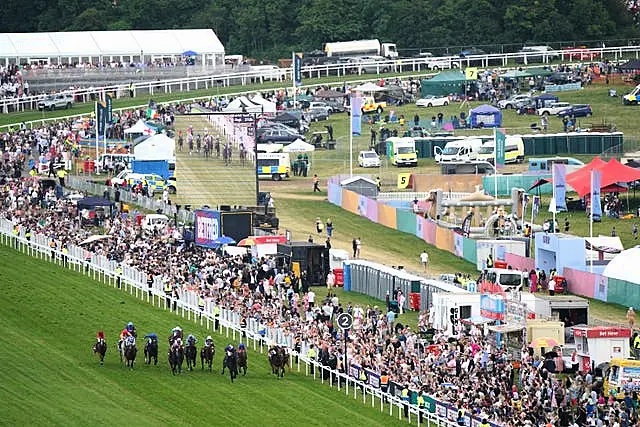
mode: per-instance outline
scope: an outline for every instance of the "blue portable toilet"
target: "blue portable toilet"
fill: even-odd
[[[345,291],[351,291],[351,265],[349,260],[345,260],[343,265],[344,273],[344,285],[343,287]]]

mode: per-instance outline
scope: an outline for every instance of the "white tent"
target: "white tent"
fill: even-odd
[[[263,106],[263,112],[266,113],[276,113],[276,104],[265,99],[261,96],[260,95],[256,95],[251,98],[251,102]]]
[[[311,152],[315,151],[315,147],[312,145],[303,141],[300,139],[296,139],[295,141],[283,148],[283,152],[289,153],[294,152]]]
[[[610,278],[618,279],[640,284],[640,246],[636,246],[618,254],[613,260],[608,263],[604,270],[603,275]]]
[[[136,160],[171,160],[175,159],[175,140],[163,134],[158,134],[144,140],[138,144],[134,146],[134,155]]]
[[[355,91],[364,92],[377,92],[382,91],[385,89],[373,83],[369,82],[366,83],[358,86],[352,89]]]
[[[124,130],[124,133],[127,135],[134,134],[149,135],[153,135],[156,133],[155,132],[151,127],[147,126],[143,120],[138,120],[133,126],[129,128]]]
[[[229,103],[229,104],[224,110],[224,112],[231,113],[240,113],[244,112],[249,113],[259,113],[263,110],[263,106],[254,102],[250,100],[245,96],[240,96]]]

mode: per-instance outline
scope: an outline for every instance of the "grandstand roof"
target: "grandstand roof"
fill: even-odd
[[[200,54],[224,53],[224,47],[212,29],[185,29],[183,30],[144,30],[110,31],[65,32],[17,33],[0,33],[0,57],[17,57],[44,58],[64,56],[136,55],[140,55],[141,51],[146,55],[179,55],[187,51],[193,51]]]

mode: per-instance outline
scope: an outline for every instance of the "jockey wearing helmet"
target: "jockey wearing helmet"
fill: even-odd
[[[133,322],[128,322],[126,326],[126,329],[133,337],[137,338],[137,332]]]
[[[176,339],[179,338],[181,339],[182,337],[182,329],[178,326],[176,326],[176,327],[172,329],[172,334],[169,338],[169,343],[172,344],[173,344]]]
[[[136,342],[136,338],[132,335],[129,335],[125,340],[125,347],[135,346]]]
[[[127,337],[131,336],[130,332],[127,329],[123,329],[120,333],[120,339],[118,343],[118,348],[119,350],[122,348],[122,344],[125,340]]]
[[[191,346],[196,344],[197,343],[197,339],[193,334],[189,334],[186,341],[187,346]]]
[[[235,351],[235,350],[232,344],[228,344],[228,345],[225,349],[226,352],[231,352],[231,353]]]
[[[208,348],[214,344],[211,335],[209,335],[206,337],[205,344]]]
[[[177,350],[181,348],[182,348],[182,339],[179,337],[177,337],[174,341],[171,346],[171,350]]]
[[[240,343],[238,347],[238,351],[246,351],[245,345],[242,343]]]
[[[97,332],[96,337],[96,338],[98,342],[106,340],[105,339],[105,333],[101,330]]]
[[[144,339],[148,340],[150,342],[154,341],[157,342],[158,338],[155,332],[153,332],[144,336]]]

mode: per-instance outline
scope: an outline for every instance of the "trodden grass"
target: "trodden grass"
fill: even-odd
[[[3,403],[2,425],[112,425],[121,421],[131,425],[235,425],[288,426],[365,425],[370,426],[405,425],[395,417],[388,417],[388,406],[384,412],[338,391],[293,371],[280,380],[271,375],[265,354],[249,351],[249,373],[231,385],[227,376],[220,376],[221,359],[218,353],[214,360],[215,372],[195,370],[175,377],[171,375],[165,355],[167,345],[165,339],[177,323],[188,333],[194,333],[202,342],[208,331],[204,328],[138,300],[126,293],[72,272],[3,247],[0,253],[0,281],[2,288],[0,299],[0,320],[4,327],[0,357],[0,399]],[[159,333],[161,340],[159,366],[142,365],[143,353],[139,351],[136,368],[130,371],[122,366],[114,348],[118,331],[129,321],[134,321],[141,336],[152,331]],[[95,331],[105,329],[109,346],[104,367],[100,365],[91,352]],[[232,339],[213,334],[219,352]]]

